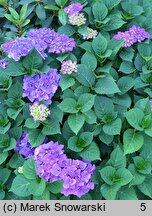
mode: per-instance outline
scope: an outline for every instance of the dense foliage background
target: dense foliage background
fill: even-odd
[[[0,175],[0,199],[120,199],[133,199],[152,199],[152,177],[151,173],[152,157],[152,114],[149,101],[152,96],[152,43],[150,39],[127,48],[122,48],[123,41],[113,40],[112,37],[119,31],[123,32],[133,25],[141,26],[152,35],[152,0],[82,0],[77,1],[85,5],[83,11],[87,20],[86,24],[79,27],[74,27],[68,22],[68,18],[63,8],[76,1],[59,0],[30,0],[12,1],[0,0],[0,44],[17,37],[23,37],[29,30],[44,27],[53,29],[59,33],[68,35],[76,40],[76,48],[71,52],[58,55],[50,53],[44,61],[35,49],[18,63],[11,59],[6,69],[0,68]],[[32,159],[27,160],[15,151],[16,142],[21,136],[23,131],[28,132],[31,146],[36,147],[43,143],[46,136],[50,140],[57,141],[64,145],[65,152],[69,158],[78,159],[85,159],[96,165],[96,169],[93,179],[96,188],[80,198],[73,195],[66,197],[61,194],[62,182],[47,183],[36,175],[35,165]],[[42,72],[46,72],[51,68],[56,68],[60,73],[61,62],[66,59],[78,62],[78,72],[70,75],[63,75],[58,90],[53,98],[53,102],[49,107],[51,113],[47,122],[43,124],[35,123],[29,113],[29,105],[33,104],[26,98],[22,98],[22,92],[23,78],[25,74],[32,75]],[[85,31],[86,25],[98,31],[97,38],[89,40],[84,40],[81,35]],[[5,58],[5,53],[0,49],[1,58]]]

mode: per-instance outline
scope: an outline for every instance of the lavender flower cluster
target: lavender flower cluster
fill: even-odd
[[[149,33],[144,30],[146,29],[139,27],[141,26],[137,26],[133,25],[128,31],[123,32],[119,32],[115,35],[114,35],[113,39],[116,40],[124,40],[124,42],[122,46],[123,47],[129,47],[133,45],[135,43],[143,41],[148,38],[150,38],[150,34]]]
[[[34,152],[35,148],[33,148],[30,144],[28,140],[28,134],[24,132],[18,141],[17,140],[16,147],[14,149],[15,151],[22,155],[27,159],[34,156]]]
[[[1,60],[0,61],[0,67],[4,69],[8,66],[8,62],[7,59],[3,59]]]
[[[73,14],[77,14],[83,9],[83,5],[82,4],[77,2],[78,3],[73,3],[68,6],[64,8],[64,10],[68,15],[69,17],[73,15]]]
[[[94,173],[95,169],[95,165],[93,165],[88,161],[75,160],[67,158],[67,157],[64,153],[64,149],[63,151],[64,146],[59,144],[60,143],[51,141],[47,143],[46,139],[43,144],[35,148],[31,147],[29,142],[28,141],[28,134],[24,132],[21,137],[17,142],[16,146],[14,150],[18,152],[24,156],[27,159],[31,157],[35,160],[36,164],[36,167],[38,176],[44,179],[49,182],[55,182],[53,181],[63,180],[63,187],[61,193],[67,196],[71,194],[75,195],[79,197],[80,197],[86,193],[91,189],[92,191],[94,188],[94,184],[91,180],[91,178]]]
[[[54,95],[58,87],[60,79],[61,79],[61,75],[59,74],[58,73],[56,69],[50,69],[48,73],[46,74],[44,74],[36,75],[32,77],[25,75],[23,81],[23,97],[28,97],[28,99],[32,102],[41,102],[39,101],[45,100],[47,104],[51,104],[51,99]]]
[[[152,112],[152,99],[150,99],[150,106]]]
[[[57,53],[57,54],[66,52],[71,51],[72,51],[76,44],[73,38],[69,38],[69,37],[63,34],[61,34],[61,35],[50,29],[45,28],[41,28],[37,30],[31,30],[27,35],[27,37],[21,38],[17,38],[13,40],[4,43],[2,46],[3,51],[7,54],[9,58],[13,58],[15,61],[19,61],[21,57],[25,56],[34,48],[37,50],[44,60],[47,56],[44,51],[48,48],[50,53]]]
[[[80,197],[86,193],[91,189],[93,190],[94,189],[94,185],[92,181],[91,182],[91,178],[95,170],[95,165],[93,165],[88,161],[83,161],[70,159],[64,154],[63,145],[59,145],[58,142],[52,142],[52,141],[45,144],[43,144],[39,146],[35,149],[34,158],[36,162],[37,172],[39,176],[43,178],[47,181],[52,182],[58,180],[63,180],[63,188],[61,193],[62,193],[66,196],[73,194],[79,197]]]

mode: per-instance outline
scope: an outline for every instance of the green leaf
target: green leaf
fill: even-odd
[[[142,184],[143,183],[145,179],[145,175],[140,174],[137,170],[134,164],[130,164],[128,167],[128,169],[131,173],[133,176],[133,178],[129,184],[129,187]]]
[[[123,152],[118,145],[111,154],[110,156],[110,160],[108,161],[108,165],[112,166],[117,169],[121,168],[125,168],[126,166],[126,158],[123,153]]]
[[[80,95],[80,96],[78,100],[78,104],[80,105],[81,109],[80,108],[81,112],[86,112],[90,110],[94,104],[95,96],[95,95],[87,93]]]
[[[79,131],[82,127],[85,121],[85,118],[83,114],[81,114],[77,113],[77,114],[70,115],[68,118],[68,123],[72,131],[77,135]]]
[[[126,23],[126,21],[125,23],[119,15],[111,15],[109,16],[110,20],[103,26],[103,30],[106,31],[112,31],[118,29]]]
[[[116,181],[118,177],[119,182],[118,180],[118,183],[119,185],[124,186],[122,185],[127,185],[133,178],[132,174],[131,173],[128,169],[123,168],[119,168],[121,169],[118,169],[116,173],[117,176]]]
[[[73,151],[76,152],[80,152],[85,148],[83,148],[79,146],[77,146],[78,138],[77,136],[73,136],[69,138],[71,139],[68,140],[68,148]]]
[[[94,142],[92,142],[91,145],[90,145],[87,147],[81,152],[79,154],[83,159],[92,161],[99,160],[100,160],[100,151],[98,145]]]
[[[118,87],[113,78],[109,77],[105,77],[103,78],[98,80],[97,84],[96,82],[95,89],[96,93],[101,94],[114,94],[120,92],[119,88]]]
[[[142,184],[138,185],[138,189],[144,194],[147,196],[150,196],[148,197],[152,198],[152,175],[147,175],[145,180]]]
[[[59,20],[60,21],[62,25],[66,25],[68,18],[67,17],[67,13],[63,10],[65,9],[60,9],[58,14]]]
[[[104,3],[98,2],[97,2],[93,4],[93,10],[92,8],[93,12],[93,13],[95,20],[95,21],[99,21],[99,22],[103,20],[107,15],[108,14],[108,10]]]
[[[95,56],[91,53],[87,51],[86,52],[82,57],[81,59],[81,63],[85,65],[91,69],[93,71],[96,69],[97,65],[97,60]]]
[[[59,10],[60,8],[54,5],[50,4],[43,7],[46,9],[55,10]]]
[[[64,76],[66,75],[62,76],[62,79],[60,81],[60,86],[62,90],[63,91],[67,89],[75,84],[75,80],[74,79],[69,77],[70,76]]]
[[[60,129],[60,125],[59,121],[55,118],[50,118],[48,121],[47,125],[44,126],[42,130],[42,134],[46,135],[50,135],[59,134],[61,133]]]
[[[24,162],[23,169],[23,175],[26,177],[24,178],[31,179],[35,179],[37,176],[36,168],[35,161],[31,158],[29,159]]]
[[[143,157],[137,156],[133,158],[134,162],[135,165],[139,173],[140,172],[142,174],[150,174],[151,172],[151,164],[147,161],[142,158]]]
[[[134,72],[136,70],[132,62],[124,61],[123,61],[120,66],[119,71],[125,73],[126,74],[130,74]]]
[[[36,14],[40,20],[45,20],[46,19],[46,15],[45,10],[43,6],[44,5],[38,4],[36,7]]]
[[[135,84],[135,80],[132,78],[128,76],[124,76],[120,78],[117,83],[118,87],[123,95],[125,93],[127,92],[132,88],[133,88]]]
[[[8,179],[11,173],[11,170],[10,170],[6,168],[0,168],[0,174],[1,172],[0,179],[0,184],[4,185]]]
[[[10,12],[12,17],[16,20],[20,20],[18,19],[20,18],[18,13],[11,7],[8,8]]]
[[[8,108],[7,111],[8,116],[13,119],[15,120],[19,114],[21,112],[22,108],[16,109],[12,108]]]
[[[114,110],[114,106],[112,100],[110,98],[102,96],[96,96],[95,99],[94,109],[96,114],[99,119],[102,119],[105,115],[113,112]]]
[[[90,87],[92,87],[95,83],[95,76],[93,72],[92,73],[91,69],[86,66],[87,65],[82,64],[78,66],[78,73],[76,73],[76,78],[79,82],[85,86]]]
[[[100,189],[102,196],[107,200],[115,200],[117,193],[120,188],[118,185],[113,185],[103,184]]]
[[[20,15],[20,20],[23,20],[26,14],[27,10],[27,8],[28,4],[24,4],[21,9],[20,12],[19,17]]]
[[[122,187],[118,192],[117,195],[116,200],[138,200],[138,198],[136,194],[135,190],[132,186],[132,188],[128,188],[128,186],[126,186]]]
[[[55,0],[56,4],[61,7],[62,7],[66,4],[68,0]]]
[[[26,119],[25,123],[25,127],[30,128],[30,129],[37,128],[38,127],[40,123],[38,122],[36,122],[32,119],[34,118],[29,118],[27,119]]]
[[[99,35],[94,39],[92,43],[92,47],[96,55],[101,56],[102,56],[102,54],[106,51],[108,44],[108,43],[105,37],[104,38],[101,34],[97,34]]]
[[[19,76],[24,75],[24,69],[21,63],[17,62],[12,62],[11,64],[10,62],[6,69],[1,69],[3,68],[0,69],[1,73],[4,73],[8,75],[6,76]]]
[[[46,182],[42,179],[38,180],[40,179],[34,179],[36,180],[31,180],[30,184],[28,185],[28,189],[32,195],[37,196],[41,196],[45,190],[46,186]]]
[[[54,181],[56,182],[51,182],[50,185],[49,189],[51,193],[56,194],[61,193],[62,188],[63,184],[63,181]]]
[[[10,189],[10,191],[17,195],[17,196],[24,197],[29,196],[31,194],[28,188],[30,184],[30,183],[23,175],[19,175],[15,177],[12,183],[12,185]]]
[[[96,115],[94,111],[92,110],[90,110],[88,111],[84,113],[83,113],[85,117],[85,121],[89,124],[93,124],[96,123],[97,116]]]
[[[144,139],[142,135],[140,133],[136,133],[133,129],[129,129],[125,131],[123,136],[123,140],[124,146],[123,145],[124,151],[124,153],[127,154],[133,153],[137,151],[141,148],[144,143]]]
[[[102,178],[105,182],[106,183],[109,185],[113,185],[114,183],[112,180],[113,176],[115,175],[116,169],[110,166],[107,166],[105,167],[99,171],[100,174]]]
[[[0,152],[0,165],[6,160],[8,156],[8,152]]]
[[[99,135],[99,139],[104,143],[107,145],[110,145],[108,144],[112,143],[114,136],[112,135],[107,135],[107,134],[102,131],[104,130],[102,130]]]
[[[130,110],[125,114],[125,115],[129,124],[134,128],[140,131],[143,131],[143,128],[140,126],[143,119],[144,115],[143,111],[138,108],[134,108]]]
[[[118,118],[109,123],[104,125],[103,128],[103,130],[106,134],[111,135],[119,135],[121,130],[122,124],[122,122],[120,118]]]
[[[65,98],[58,106],[63,112],[72,113],[77,113],[78,111],[77,107],[76,109],[77,104],[76,100],[75,100],[71,98]]]
[[[122,1],[120,0],[103,0],[104,4],[106,5],[109,10],[110,10],[116,6]]]
[[[42,59],[41,55],[37,52],[38,51],[34,49],[24,58],[23,62],[23,66],[27,69],[36,69],[38,68],[42,65],[43,61],[42,63]]]
[[[85,147],[90,145],[92,142],[93,138],[93,134],[90,132],[85,132],[81,133],[81,134],[78,139],[77,144],[78,148],[79,147],[85,148]]]
[[[45,138],[45,136],[40,129],[34,129],[30,130],[28,138],[29,142],[33,148],[34,147],[38,146],[41,144],[42,144]]]

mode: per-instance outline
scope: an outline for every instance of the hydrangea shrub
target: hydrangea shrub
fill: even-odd
[[[121,0],[70,0],[46,0],[42,1],[16,0],[2,0],[0,4],[0,145],[0,199],[54,200],[97,200],[141,200],[152,199],[152,176],[151,172],[152,162],[152,44],[151,40],[152,30],[151,22],[152,16],[151,12],[152,8],[150,0],[143,1],[137,0],[133,1]]]

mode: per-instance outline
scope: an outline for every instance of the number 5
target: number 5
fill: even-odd
[[[146,203],[141,203],[140,209],[141,211],[145,211],[146,209]]]

